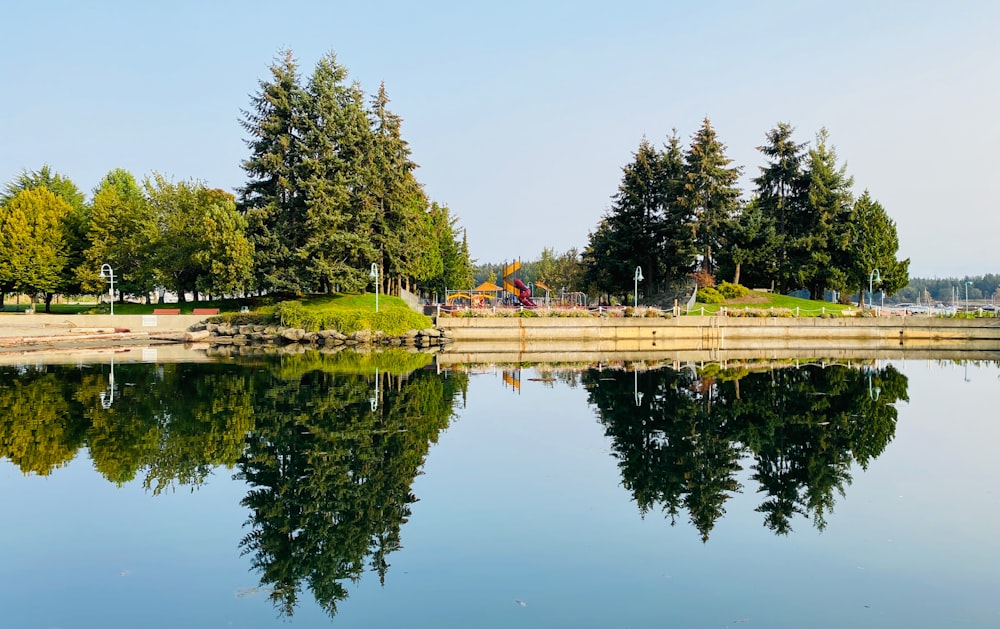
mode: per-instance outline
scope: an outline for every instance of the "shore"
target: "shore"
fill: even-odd
[[[89,348],[117,346],[151,346],[186,342],[189,328],[207,318],[201,315],[74,315],[2,313],[0,317],[0,353],[23,352],[27,351]]]

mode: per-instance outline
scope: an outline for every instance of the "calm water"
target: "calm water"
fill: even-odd
[[[779,366],[689,365],[682,368],[471,368],[438,373],[428,357],[391,353],[369,357],[341,354],[261,362],[113,363],[111,357],[82,364],[0,366],[0,626],[13,628],[240,627],[1000,627],[999,457],[996,407],[1000,370],[995,364],[904,361],[843,365],[808,362]]]

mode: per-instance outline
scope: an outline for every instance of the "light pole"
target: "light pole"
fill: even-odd
[[[969,302],[968,289],[971,284],[972,286],[972,281],[965,281],[965,293],[966,309],[966,313],[970,312],[969,311]]]
[[[379,272],[377,263],[372,263],[370,271],[370,277],[373,278],[375,285],[375,312],[378,313],[379,309],[379,303],[378,299],[379,291]]]
[[[644,280],[642,272],[641,266],[637,266],[635,270],[634,279],[634,307],[637,308],[638,306],[638,282]]]
[[[115,280],[112,268],[109,264],[106,263],[102,265],[99,277],[102,279],[107,279],[109,283],[110,315],[114,314],[113,304],[114,300],[114,284]]]
[[[874,301],[873,290],[873,281],[877,280],[877,281],[881,282],[880,274],[879,270],[876,268],[871,271],[869,278],[869,290],[870,302]],[[873,308],[873,303],[870,303],[869,306]]]

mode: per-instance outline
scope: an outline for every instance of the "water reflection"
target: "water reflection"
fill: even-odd
[[[241,503],[249,509],[248,532],[238,545],[261,575],[261,588],[284,614],[293,614],[301,589],[307,586],[321,606],[332,615],[345,595],[344,580],[357,580],[368,566],[385,579],[389,554],[400,547],[399,531],[416,499],[409,490],[429,447],[450,421],[455,397],[466,389],[467,376],[454,373],[445,379],[422,369],[431,356],[390,351],[384,353],[286,356],[253,363],[205,363],[0,366],[0,432],[0,458],[7,458],[23,472],[46,475],[73,459],[81,448],[88,447],[95,469],[118,486],[138,478],[154,496],[175,486],[199,487],[215,467],[231,467],[251,488]]]
[[[581,375],[618,459],[623,482],[644,514],[660,508],[673,524],[683,510],[705,542],[733,494],[744,490],[736,476],[746,466],[763,499],[757,509],[767,527],[778,534],[789,534],[795,515],[807,516],[820,531],[826,526],[826,518],[851,481],[850,468],[856,462],[863,470],[893,439],[897,414],[893,403],[907,399],[907,378],[892,366],[860,369],[841,365],[810,364],[753,373],[745,368],[723,369],[717,365],[627,373],[593,369]]]
[[[274,604],[286,614],[293,613],[302,587],[307,586],[319,604],[332,615],[347,593],[343,583],[358,580],[368,567],[384,582],[390,553],[400,548],[400,528],[410,515],[410,504],[417,500],[409,490],[429,448],[449,422],[456,397],[465,387],[465,376],[442,378],[424,370],[407,376],[381,373],[371,376],[350,376],[315,370],[298,377],[271,380],[268,393],[255,407],[256,428],[246,439],[246,449],[238,464],[241,477],[252,487],[242,504],[250,509],[249,532],[240,543],[243,552],[250,555]]]
[[[71,460],[86,446],[97,472],[119,486],[138,478],[153,495],[181,486],[197,488],[215,468],[226,467],[247,484],[245,536],[237,544],[260,575],[260,588],[283,614],[292,615],[305,589],[331,616],[348,593],[346,586],[371,569],[384,582],[391,554],[402,546],[400,531],[417,499],[410,490],[429,449],[452,418],[455,405],[465,394],[468,376],[457,370],[444,376],[425,369],[431,356],[401,352],[309,354],[243,362],[152,364],[118,362],[93,365],[0,366],[0,454],[24,472],[45,475]],[[884,450],[895,434],[896,402],[907,399],[907,378],[893,367],[808,364],[785,368],[725,368],[715,365],[677,369],[598,370],[538,369],[545,387],[584,385],[618,461],[622,480],[644,515],[661,509],[672,523],[686,515],[705,542],[735,492],[757,491],[764,525],[778,534],[789,534],[796,518],[806,517],[820,530],[851,481],[851,466],[865,467]],[[520,369],[505,370],[501,385],[521,389]]]

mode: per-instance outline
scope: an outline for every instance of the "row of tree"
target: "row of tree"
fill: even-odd
[[[443,292],[446,286],[468,286],[472,279],[467,240],[448,208],[428,200],[414,174],[409,148],[400,135],[401,119],[389,110],[384,84],[367,105],[359,85],[346,83],[347,74],[331,53],[320,60],[309,80],[303,84],[290,51],[270,67],[271,80],[262,82],[242,120],[251,154],[242,164],[248,179],[236,196],[195,181],[175,183],[155,172],[140,184],[126,169],[113,169],[101,181],[88,202],[73,181],[45,166],[37,171],[24,171],[0,194],[0,307],[5,293],[15,292],[44,297],[47,309],[54,294],[102,293],[108,283],[99,275],[103,264],[112,267],[121,294],[148,299],[158,291],[174,291],[182,302],[188,294],[226,295],[256,293],[360,292],[370,285],[370,270],[376,264],[383,291],[394,293],[419,281],[424,289]]]
[[[13,292],[43,297],[47,308],[55,294],[101,293],[109,285],[100,273],[105,264],[115,273],[116,286],[123,294],[148,297],[157,290],[172,290],[183,296],[186,292],[220,294],[237,292],[247,288],[252,262],[252,250],[246,235],[246,222],[236,209],[234,196],[193,181],[174,184],[155,172],[141,184],[126,169],[111,170],[98,184],[89,203],[71,180],[46,166],[36,171],[26,171],[9,183],[0,198],[0,306],[6,293]]]
[[[733,165],[707,118],[684,150],[675,131],[661,150],[643,138],[632,162],[626,166],[613,204],[591,235],[583,257],[588,284],[601,292],[618,293],[632,281],[635,266],[642,267],[651,294],[695,271],[704,285],[718,275],[737,283],[771,288],[784,293],[805,288],[812,298],[822,298],[826,289],[851,293],[867,287],[872,270],[880,269],[881,287],[891,293],[907,284],[909,260],[897,260],[898,240],[894,223],[867,191],[855,199],[852,180],[839,160],[825,130],[818,132],[813,147],[794,141],[792,125],[780,123],[766,134],[766,143],[757,148],[768,160],[753,181],[755,188],[745,201],[737,184],[743,168]]]

